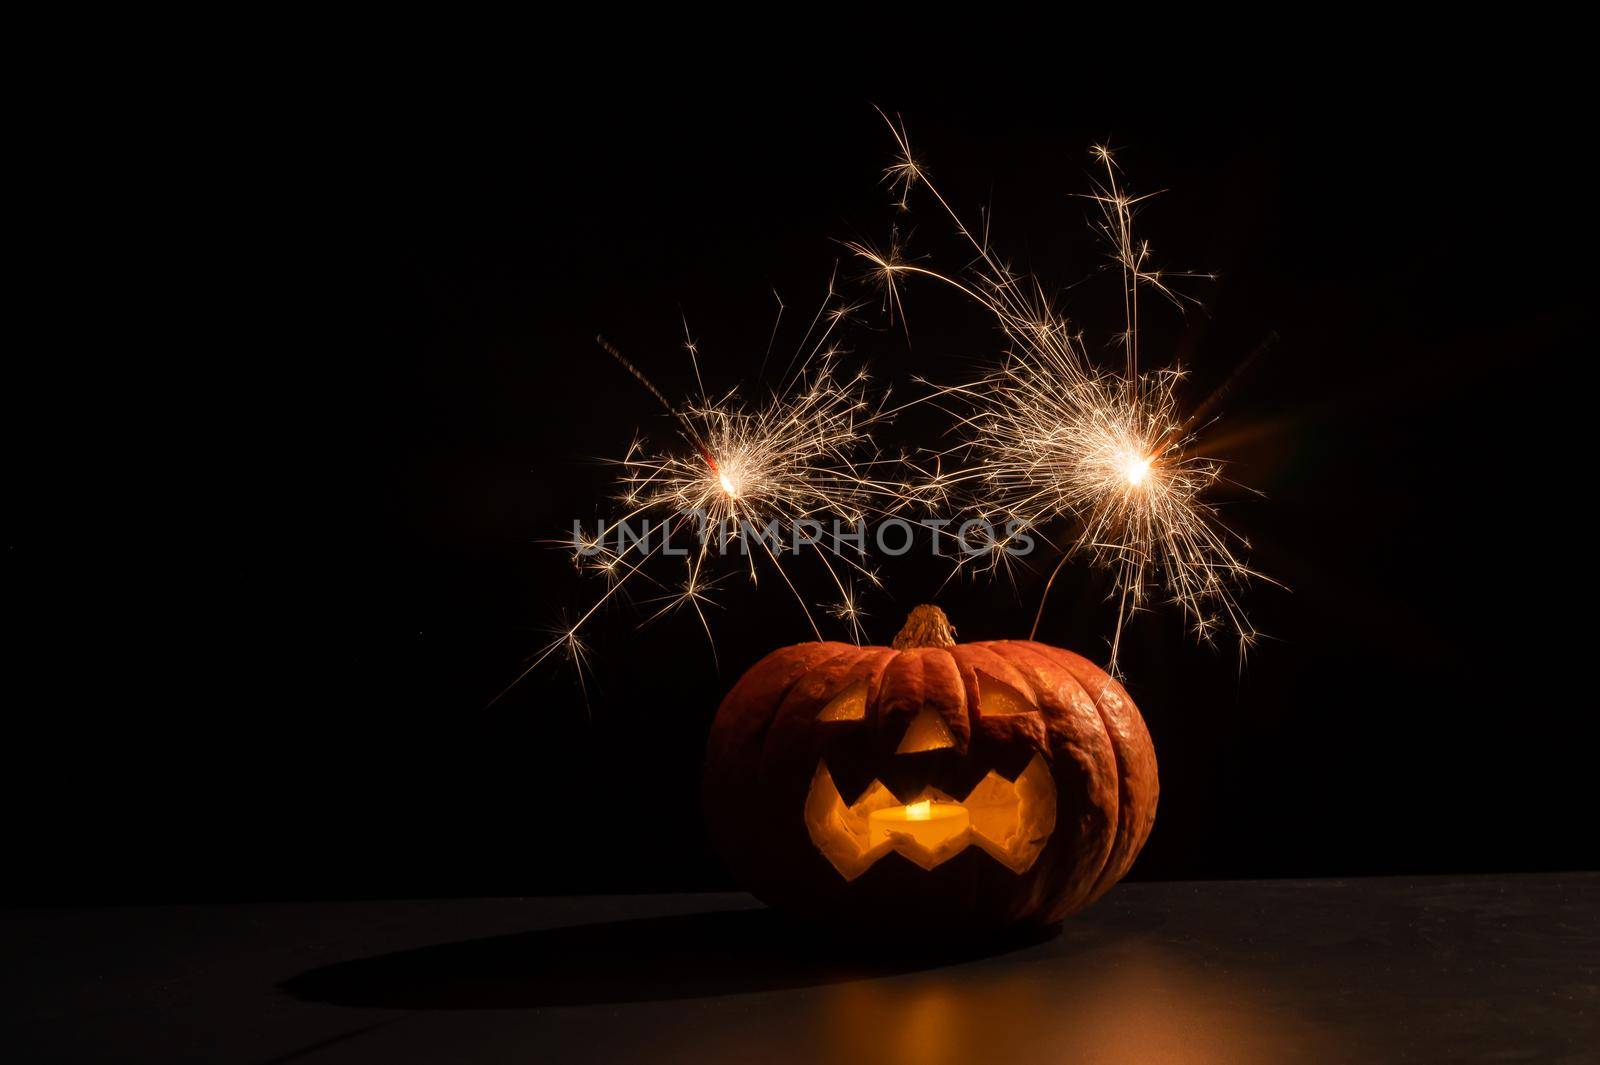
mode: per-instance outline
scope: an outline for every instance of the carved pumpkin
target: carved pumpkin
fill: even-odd
[[[1123,687],[1083,657],[1030,640],[955,644],[952,628],[938,607],[919,606],[889,649],[818,641],[775,650],[751,668],[723,700],[711,729],[704,785],[707,818],[714,842],[739,881],[768,903],[833,923],[885,926],[974,927],[1052,923],[1096,900],[1128,871],[1152,828],[1158,795],[1156,762],[1147,727]]]

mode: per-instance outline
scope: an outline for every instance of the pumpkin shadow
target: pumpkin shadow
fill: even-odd
[[[285,981],[279,988],[299,1000],[347,1006],[416,1010],[522,1008],[674,1000],[814,986],[874,978],[948,966],[1018,950],[1053,938],[1060,926],[979,936],[956,933],[868,938],[821,930],[768,909],[744,909],[596,923],[461,941],[352,960],[313,969]]]

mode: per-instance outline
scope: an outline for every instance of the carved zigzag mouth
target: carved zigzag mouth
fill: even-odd
[[[975,844],[1018,875],[1034,865],[1055,827],[1056,789],[1047,763],[1037,753],[1014,782],[991,770],[963,801],[955,799],[934,787],[905,801],[876,779],[853,804],[845,804],[824,761],[819,761],[806,801],[805,820],[813,843],[847,881],[855,879],[892,850],[925,869],[931,869]],[[926,802],[939,814],[931,818]]]

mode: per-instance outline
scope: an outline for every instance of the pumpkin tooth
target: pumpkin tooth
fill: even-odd
[[[1015,782],[992,770],[963,800],[957,800],[938,788],[928,787],[909,799],[896,795],[879,780],[874,780],[856,801],[845,803],[824,760],[819,761],[806,799],[805,820],[813,844],[847,881],[855,879],[891,850],[926,869],[933,869],[974,843],[1014,872],[1024,872],[1036,861],[1054,828],[1056,803],[1053,780],[1041,756],[1037,755]],[[942,838],[922,840],[907,827],[904,831],[872,825],[874,812],[926,804],[959,806],[965,815],[958,830]]]

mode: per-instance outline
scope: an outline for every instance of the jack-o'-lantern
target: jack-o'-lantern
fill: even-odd
[[[952,628],[937,606],[916,607],[890,649],[819,641],[779,649],[755,664],[730,691],[717,712],[709,742],[704,788],[708,825],[720,853],[741,883],[765,902],[831,923],[874,926],[977,927],[1052,923],[1092,902],[1126,874],[1153,826],[1158,793],[1156,762],[1146,724],[1120,684],[1079,655],[1028,640],[956,644]]]

